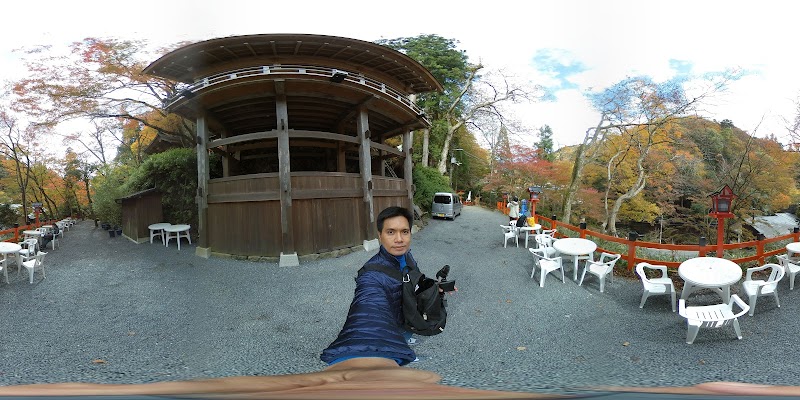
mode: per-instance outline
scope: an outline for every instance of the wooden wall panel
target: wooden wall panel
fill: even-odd
[[[209,204],[208,212],[209,238],[209,245],[212,251],[229,254],[248,255],[279,256],[281,247],[280,210],[280,201],[269,201],[267,202],[248,202]]]
[[[362,244],[363,240],[377,238],[374,223],[370,222],[364,205],[361,179],[358,174],[301,172],[292,174],[292,238],[298,255],[330,251]],[[275,195],[279,184],[277,176],[272,173],[211,180],[209,187],[209,245],[214,252],[242,255],[278,256],[281,252],[282,234],[280,227],[280,203]],[[388,206],[410,207],[403,179],[374,177],[373,201],[376,214]]]

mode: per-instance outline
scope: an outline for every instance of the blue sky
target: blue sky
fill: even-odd
[[[457,40],[473,61],[514,75],[521,81],[548,88],[548,96],[542,101],[513,107],[513,114],[527,127],[518,139],[531,143],[538,128],[547,123],[553,129],[557,146],[579,143],[587,128],[595,126],[599,115],[586,100],[587,93],[600,90],[631,76],[648,76],[657,82],[695,77],[735,68],[748,72],[728,89],[708,99],[698,113],[715,120],[731,119],[737,127],[761,136],[772,134],[788,142],[784,121],[794,119],[795,101],[800,95],[800,79],[794,67],[795,12],[791,2],[775,1],[756,2],[709,0],[637,1],[631,0],[495,1],[481,8],[459,1],[410,1],[384,6],[379,2],[353,0],[345,4],[327,1],[281,2],[227,0],[224,5],[182,0],[164,1],[140,0],[129,10],[122,4],[110,8],[106,1],[88,0],[68,2],[49,0],[37,2],[12,2],[3,6],[4,15],[16,16],[0,25],[0,82],[19,77],[23,70],[12,48],[45,44],[63,46],[90,36],[145,39],[156,46],[225,36],[260,33],[315,33],[369,40],[433,34]]]

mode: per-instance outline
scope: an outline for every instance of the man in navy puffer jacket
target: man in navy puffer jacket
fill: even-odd
[[[370,357],[394,360],[399,365],[405,365],[415,360],[415,352],[408,346],[402,309],[402,282],[378,271],[366,271],[356,278],[356,288],[346,321],[337,338],[321,354],[321,360],[331,365],[350,359]],[[418,268],[410,252],[412,216],[409,210],[401,207],[388,207],[379,214],[376,220],[381,250],[364,265],[375,264],[389,265],[402,271]]]

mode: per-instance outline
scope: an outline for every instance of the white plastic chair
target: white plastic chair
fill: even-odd
[[[19,251],[19,255],[22,261],[26,261],[30,259],[34,258],[38,250],[38,239],[26,239],[20,244],[23,248]]]
[[[738,339],[742,339],[741,331],[738,318],[748,312],[750,308],[741,298],[734,294],[727,304],[720,304],[705,306],[693,306],[687,307],[684,299],[679,299],[679,314],[683,317],[687,319],[687,333],[686,344],[692,344],[695,339],[700,328],[719,328],[733,324],[734,329]],[[734,315],[733,311],[733,305],[735,304],[742,310]]]
[[[742,286],[749,299],[748,303],[750,307],[749,315],[753,317],[758,296],[772,295],[775,299],[777,307],[780,307],[780,304],[777,292],[777,286],[779,281],[783,278],[785,271],[783,266],[771,263],[758,267],[747,268],[745,279]],[[770,274],[767,280],[752,279],[753,272],[766,270],[771,269]]]
[[[557,231],[557,229],[551,229],[547,230],[543,230],[542,229],[541,234],[546,235],[552,238],[555,238],[555,234]]]
[[[544,234],[539,234],[534,236],[534,239],[537,245],[537,250],[543,250],[545,256],[550,258],[558,256],[558,251],[552,246],[553,238]]]
[[[643,293],[639,308],[643,308],[648,297],[654,295],[670,295],[672,311],[676,312],[676,292],[674,282],[667,276],[667,267],[664,265],[654,265],[644,262],[642,262],[636,265],[636,273],[640,276],[643,286]],[[648,269],[661,271],[661,276],[654,278],[648,278],[645,269]]]
[[[4,275],[6,283],[9,284],[8,272],[8,268],[7,266],[8,258],[0,260],[0,271],[2,271]]]
[[[515,241],[518,248],[519,246],[519,229],[514,226],[510,225],[500,225],[503,229],[504,233],[504,248],[508,247],[507,246],[508,240],[513,238]]]
[[[598,277],[600,281],[600,292],[603,293],[604,289],[606,276],[610,276],[610,279],[613,283],[613,269],[617,261],[621,258],[621,254],[614,254],[603,252],[598,261],[587,261],[583,273],[579,282],[579,286],[581,286],[587,273],[587,272]]]
[[[540,273],[540,280],[539,284],[541,288],[544,286],[545,277],[551,272],[558,270],[560,270],[562,283],[565,282],[564,272],[561,257],[549,258],[542,249],[528,249],[532,254],[534,258],[534,264],[531,275],[532,279],[538,266],[539,267]]]
[[[33,259],[26,261],[22,262],[22,266],[28,270],[30,278],[30,283],[33,283],[34,274],[36,270],[41,270],[43,279],[47,279],[46,278],[43,261],[47,253],[42,252],[38,252]]]
[[[789,277],[790,285],[790,290],[793,290],[796,276],[800,271],[800,266],[791,260],[787,254],[783,254],[776,256],[779,262],[784,268]]]

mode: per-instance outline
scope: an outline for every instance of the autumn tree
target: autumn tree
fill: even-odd
[[[191,121],[176,117],[170,117],[163,109],[164,101],[176,95],[182,88],[179,83],[155,77],[143,75],[142,71],[154,56],[146,50],[146,42],[111,39],[87,38],[82,41],[73,43],[68,54],[62,55],[43,47],[26,50],[28,77],[14,83],[13,90],[16,95],[15,107],[43,125],[53,126],[65,121],[77,119],[96,121],[95,132],[80,132],[64,136],[67,140],[76,141],[103,163],[107,162],[108,140],[107,135],[111,135],[117,144],[127,148],[137,142],[125,136],[125,129],[109,129],[109,125],[102,121],[113,120],[116,126],[123,126],[125,121],[133,121],[162,135],[166,135],[187,147],[194,146],[193,126]]]
[[[447,173],[450,152],[454,135],[464,127],[471,131],[486,121],[495,120],[503,122],[509,120],[510,113],[503,109],[506,104],[530,101],[539,87],[529,89],[501,71],[485,71],[482,63],[470,64],[465,53],[456,49],[457,42],[451,39],[445,39],[435,35],[423,35],[417,37],[378,41],[379,44],[389,46],[410,56],[430,70],[445,88],[442,93],[422,94],[418,101],[432,121],[431,137],[436,139],[435,147],[439,150],[437,168],[441,174]],[[428,166],[429,140],[427,130],[423,135],[422,163]]]
[[[31,125],[24,127],[19,126],[18,119],[5,109],[0,109],[0,128],[2,131],[0,134],[0,154],[9,161],[8,165],[5,169],[10,170],[14,181],[19,191],[23,211],[22,215],[27,215],[28,205],[28,193],[30,178],[29,170],[30,170],[32,163],[30,155],[30,149],[34,147],[36,135],[44,128]]]
[[[675,79],[661,83],[655,82],[648,77],[627,78],[604,90],[590,96],[595,108],[600,112],[600,118],[596,126],[587,130],[582,143],[578,146],[573,167],[572,177],[564,199],[564,219],[569,222],[574,197],[580,187],[585,164],[596,160],[609,133],[616,133],[627,139],[628,145],[621,147],[622,151],[617,157],[627,158],[627,150],[635,151],[630,156],[635,158],[635,179],[631,180],[627,188],[614,198],[605,219],[605,228],[615,235],[617,214],[624,203],[638,195],[646,187],[649,170],[647,160],[652,148],[676,139],[670,135],[675,131],[666,128],[672,121],[694,110],[707,97],[724,89],[728,81],[737,77],[735,73],[727,72],[719,75],[707,75],[701,89],[696,90],[696,94],[691,97],[687,96],[685,89],[686,81],[682,79]]]

